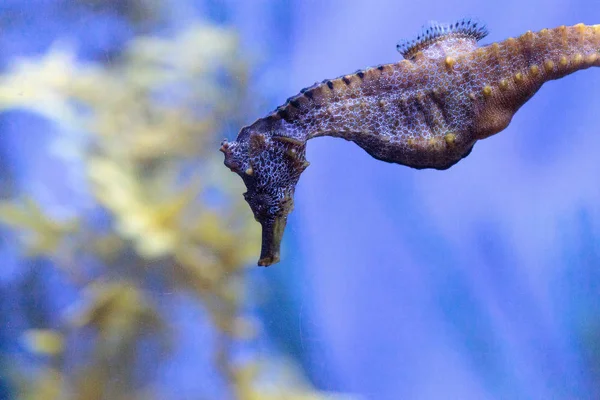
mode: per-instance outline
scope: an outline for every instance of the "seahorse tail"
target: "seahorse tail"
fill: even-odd
[[[541,82],[554,79],[558,79],[577,71],[600,65],[600,25],[591,25],[578,24],[570,27],[562,26],[552,29],[544,29],[536,33],[528,32],[519,38],[519,44],[527,62],[527,73],[531,79]]]

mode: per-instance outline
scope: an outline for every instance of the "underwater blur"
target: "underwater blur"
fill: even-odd
[[[312,141],[305,154],[311,165],[300,179],[282,245],[281,262],[268,268],[256,267],[262,233],[242,195],[245,183],[222,164],[221,139],[234,140],[241,128],[268,114],[305,86],[369,66],[399,61],[396,42],[415,35],[426,21],[453,21],[471,15],[487,23],[490,33],[484,44],[559,25],[600,24],[600,7],[592,0],[475,1],[323,0],[1,0],[0,5],[0,375],[0,400],[9,399],[158,399],[600,399],[600,123],[600,69],[592,68],[546,84],[516,115],[506,131],[478,143],[470,156],[446,171],[418,170],[378,161],[352,143],[327,137]]]

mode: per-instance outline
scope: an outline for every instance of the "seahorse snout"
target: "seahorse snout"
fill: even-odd
[[[260,258],[258,262],[258,266],[269,266],[279,262],[280,258],[280,248],[283,235],[287,221],[287,215],[285,216],[280,216],[272,220],[261,222],[262,228],[262,244]]]
[[[251,192],[249,187],[249,191],[244,194],[245,198],[253,212],[255,219],[262,225],[262,239],[261,254],[258,263],[259,266],[268,266],[278,262],[280,258],[280,251],[281,243],[287,222],[287,218],[293,209],[293,192],[284,195],[272,193],[272,194],[261,192]]]

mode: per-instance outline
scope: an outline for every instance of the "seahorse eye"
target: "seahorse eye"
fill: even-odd
[[[257,193],[251,194],[247,192],[243,196],[250,206],[253,212],[255,219],[260,222],[272,217],[273,208],[273,204],[272,198],[267,194]]]

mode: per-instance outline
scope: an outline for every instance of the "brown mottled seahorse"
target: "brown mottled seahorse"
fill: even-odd
[[[318,136],[333,136],[353,141],[378,160],[419,168],[447,169],[468,155],[477,140],[486,138],[505,129],[516,111],[538,91],[544,82],[560,78],[579,70],[600,65],[600,25],[588,26],[580,24],[570,27],[563,26],[534,33],[529,31],[519,37],[481,47],[476,43],[487,34],[485,26],[467,19],[451,24],[431,24],[416,39],[399,44],[398,49],[406,59],[396,63],[369,68],[306,88],[269,115],[242,129],[235,142],[222,142],[221,151],[225,152],[225,165],[241,176],[248,190],[244,195],[262,229],[262,248],[258,265],[267,266],[279,261],[280,245],[288,215],[292,211],[294,190],[301,174],[308,165],[305,154],[307,140]]]

